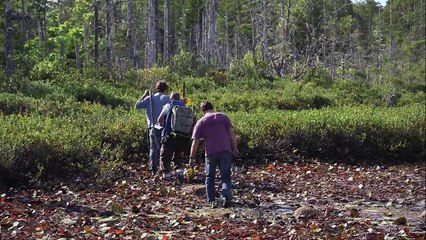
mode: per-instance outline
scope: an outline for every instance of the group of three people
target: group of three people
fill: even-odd
[[[222,183],[222,196],[224,200],[224,206],[229,206],[231,199],[231,167],[234,155],[238,153],[236,135],[232,124],[228,116],[221,112],[215,112],[212,103],[208,101],[202,101],[200,107],[203,117],[196,122],[191,139],[176,135],[169,135],[170,129],[170,118],[172,106],[179,105],[185,105],[176,91],[169,96],[165,94],[168,88],[166,81],[158,81],[156,84],[156,93],[151,93],[147,89],[144,94],[136,103],[135,107],[138,109],[145,109],[149,131],[150,148],[149,159],[149,169],[151,173],[156,174],[159,166],[164,180],[169,180],[171,176],[171,163],[173,160],[179,170],[183,167],[181,155],[189,144],[189,140],[192,140],[189,157],[189,166],[195,166],[197,151],[201,141],[204,141],[205,157],[206,191],[207,201],[213,205],[215,201],[215,188],[216,168],[219,167]],[[161,141],[167,136],[171,136],[165,141]]]

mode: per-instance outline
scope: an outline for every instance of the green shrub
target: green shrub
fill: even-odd
[[[98,105],[84,104],[81,111],[67,117],[47,117],[40,115],[32,115],[28,116],[16,115],[1,116],[0,120],[2,125],[0,132],[0,142],[3,146],[0,150],[0,168],[4,172],[8,172],[10,176],[45,179],[58,178],[71,178],[75,175],[84,174],[91,176],[95,175],[101,166],[108,162],[139,161],[146,159],[143,154],[147,153],[146,127],[145,118],[135,111],[128,111],[117,109],[113,110]]]
[[[31,82],[21,89],[21,92],[25,95],[30,96],[34,98],[41,98],[46,97],[46,95],[53,93],[53,91],[49,83],[45,82],[37,81],[33,81]]]
[[[59,59],[51,60],[45,59],[45,60],[37,62],[31,71],[30,76],[31,80],[49,80],[54,79],[61,75],[62,73],[62,64]]]
[[[313,83],[317,86],[319,86],[327,88],[331,86],[333,82],[331,75],[327,69],[314,67],[316,68],[309,68],[307,72],[307,73],[302,75],[302,82],[309,83],[307,82],[311,82]]]
[[[27,114],[32,111],[33,107],[33,101],[31,98],[20,95],[8,93],[0,93],[0,112],[6,115],[13,114]]]
[[[191,52],[187,51],[181,50],[178,54],[174,55],[171,60],[172,64],[172,69],[177,73],[182,76],[194,76],[196,73],[196,65],[194,56]]]
[[[174,82],[175,82],[176,76],[170,71],[169,67],[150,67],[152,68],[148,68],[140,70],[139,69],[138,76],[138,82],[137,86],[141,89],[154,89],[155,85],[158,80],[162,80],[167,81],[169,85]]]
[[[425,109],[422,105],[416,104],[409,107],[399,108],[379,108],[363,106],[356,107],[330,108],[318,110],[306,110],[298,112],[261,110],[249,113],[239,112],[230,114],[239,135],[247,141],[248,151],[255,149],[262,152],[251,153],[261,156],[262,154],[286,150],[288,153],[296,149],[302,154],[309,156],[321,156],[326,159],[335,158],[343,159],[351,157],[361,160],[371,160],[378,158],[416,161],[425,158],[425,128],[424,119]]]
[[[256,62],[252,52],[247,52],[244,56],[242,60],[236,59],[232,59],[229,69],[229,77],[232,79],[237,80],[242,78],[263,79],[268,76],[267,63],[263,61],[260,53],[258,52],[260,51],[257,47],[257,53]]]
[[[105,94],[96,88],[94,87],[87,87],[89,88],[78,89],[77,91],[76,98],[79,102],[83,102],[85,101],[93,103],[98,103],[107,106],[116,107],[121,105],[125,106],[125,101],[121,99]]]

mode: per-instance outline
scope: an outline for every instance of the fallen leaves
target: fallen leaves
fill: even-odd
[[[87,238],[114,238],[175,239],[184,238],[207,239],[275,239],[279,236],[290,239],[378,239],[403,237],[423,239],[425,232],[422,223],[426,214],[420,215],[425,206],[424,195],[425,167],[404,165],[385,167],[380,166],[368,167],[358,167],[341,164],[331,164],[313,161],[309,162],[282,163],[276,162],[264,166],[250,167],[247,174],[238,174],[233,177],[235,207],[228,209],[209,209],[205,203],[205,189],[202,179],[202,170],[194,179],[201,180],[197,183],[163,182],[149,178],[144,171],[137,167],[128,167],[126,178],[115,181],[103,190],[94,188],[73,192],[69,186],[52,186],[51,190],[41,189],[11,189],[7,192],[0,194],[0,238],[12,237],[17,238]]]

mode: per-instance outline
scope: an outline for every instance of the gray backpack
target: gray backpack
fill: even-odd
[[[172,107],[171,114],[171,132],[175,133],[175,134],[187,137],[189,137],[191,134],[195,118],[192,109],[188,107],[176,105]]]

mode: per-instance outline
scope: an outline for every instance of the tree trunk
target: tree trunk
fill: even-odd
[[[106,57],[108,68],[112,69],[113,62],[112,50],[113,52],[112,39],[112,25],[113,25],[112,21],[113,17],[112,18],[113,11],[112,0],[106,0],[106,6],[105,10],[106,18],[105,34],[106,42]]]
[[[21,29],[23,36],[24,34],[24,39],[25,43],[27,41],[29,37],[28,32],[29,29],[28,28],[29,19],[27,7],[27,0],[22,0],[22,10]]]
[[[288,0],[287,11],[287,19],[285,27],[285,33],[288,41],[291,41],[292,38],[291,33],[292,35],[292,31],[290,31],[290,26],[292,26],[292,22],[291,9],[291,0]]]
[[[63,67],[65,64],[65,41],[66,40],[62,39],[60,41],[60,56]]]
[[[208,62],[211,63],[216,62],[217,54],[216,31],[216,10],[217,4],[216,0],[210,0],[209,10],[209,14],[208,35]]]
[[[196,26],[196,38],[197,52],[197,56],[202,56],[203,40],[203,15],[200,10],[199,8],[198,11],[198,22]]]
[[[88,49],[89,33],[89,28],[87,23],[85,23],[84,28],[84,63],[84,67],[87,67],[89,63],[88,55],[89,55]]]
[[[149,0],[148,3],[148,23],[147,36],[145,60],[145,66],[148,68],[154,66],[156,59],[156,28],[156,19],[155,12],[156,0]]]
[[[128,0],[128,18],[130,34],[131,49],[130,54],[133,61],[133,64],[136,69],[139,69],[139,59],[137,53],[137,44],[136,25],[136,20],[134,12],[134,0]]]
[[[268,48],[269,46],[268,41],[268,37],[267,33],[268,25],[267,21],[268,11],[266,0],[262,0],[262,8],[261,6],[262,12],[261,28],[262,30],[262,44],[263,60],[266,60],[268,55]]]
[[[228,13],[226,13],[225,18],[225,32],[226,36],[225,43],[225,64],[224,62],[225,67],[229,67],[230,57],[230,45],[229,28],[228,17]]]
[[[11,5],[8,1],[6,4],[5,13],[5,54],[6,60],[5,58],[6,63],[6,67],[5,72],[7,77],[9,78],[12,76],[13,72],[14,64],[12,58],[13,60],[13,24],[12,20],[13,16],[13,10],[11,9]]]
[[[201,26],[202,32],[202,36],[203,34],[202,41],[202,55],[203,59],[207,62],[209,57],[208,56],[208,48],[209,40],[208,42],[209,18],[209,10],[208,12],[209,6],[209,0],[206,0],[205,3],[204,11],[202,17],[202,28]]]
[[[392,9],[392,1],[389,1],[389,19],[390,17],[389,24],[389,77],[392,77],[393,73],[393,64],[394,52],[393,38],[393,34],[392,30],[393,26],[393,19],[392,14],[393,16]]]
[[[76,42],[75,40],[75,52],[76,68],[80,70],[81,68],[80,60],[80,56],[79,51],[80,53],[80,47],[77,40]]]
[[[164,48],[163,53],[164,59],[163,61],[164,65],[168,65],[170,60],[170,54],[171,56],[170,47],[170,0],[165,0],[164,7]]]
[[[331,67],[332,69],[331,74],[332,78],[334,78],[336,74],[336,67],[337,69],[336,62],[336,48],[337,32],[336,34],[337,28],[337,20],[338,22],[337,15],[337,9],[336,0],[333,0],[333,21],[332,40],[332,48],[331,52],[332,54],[331,63]]]
[[[234,37],[234,46],[236,58],[237,58],[239,62],[241,60],[240,43],[240,20],[239,16],[237,16],[236,31]]]
[[[98,66],[99,58],[99,9],[98,11],[99,5],[98,0],[94,0],[94,61],[96,66]]]
[[[253,58],[255,63],[257,62],[256,50],[257,42],[257,12],[254,8],[250,8],[250,16],[252,28],[252,48],[251,46]]]

